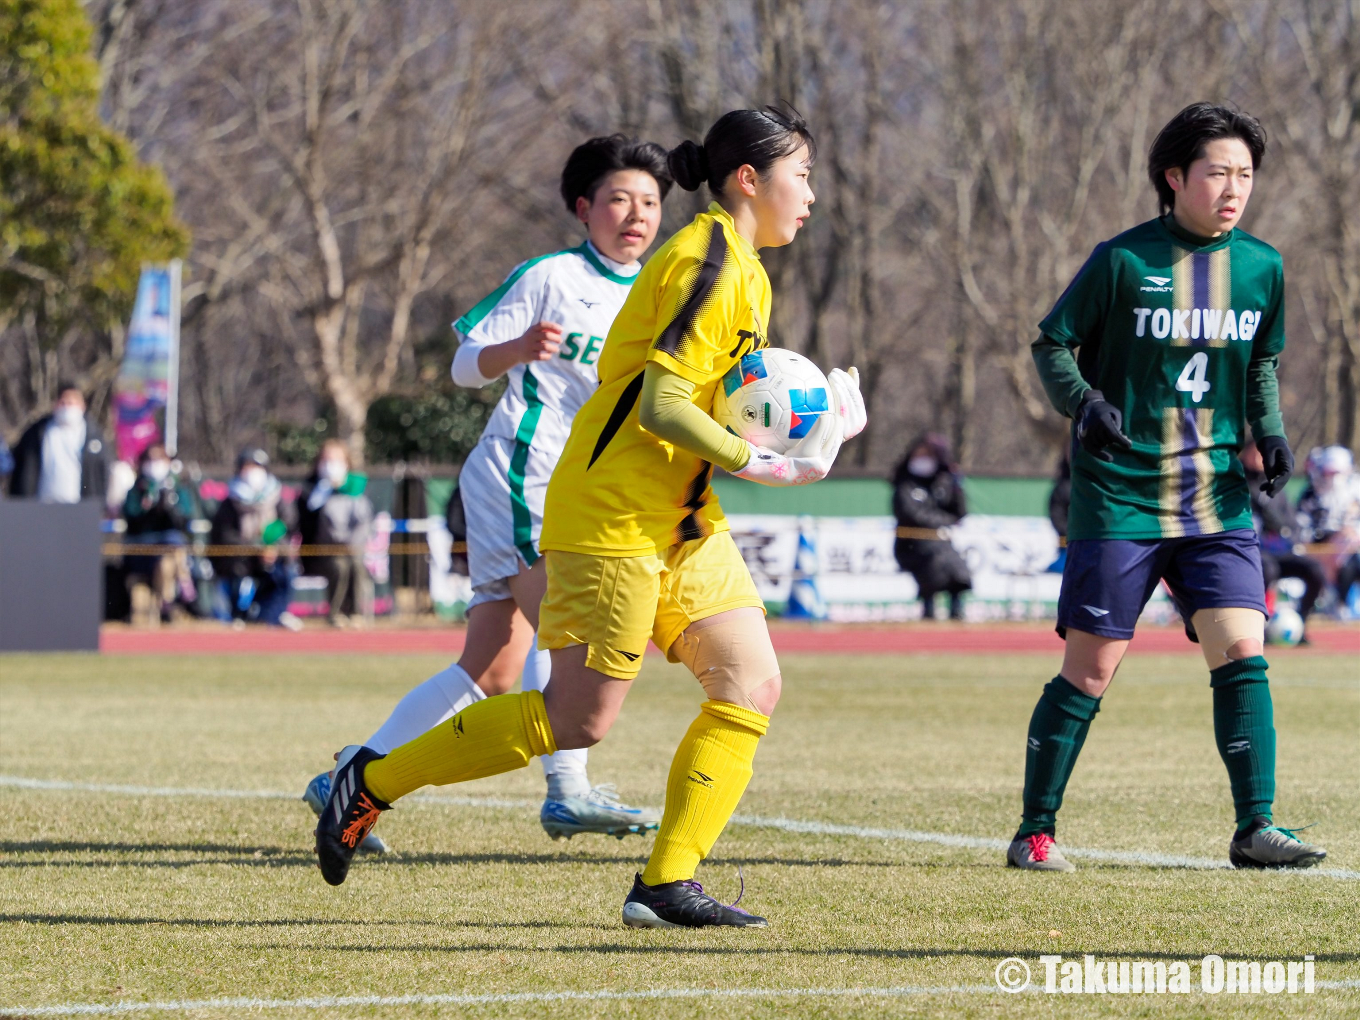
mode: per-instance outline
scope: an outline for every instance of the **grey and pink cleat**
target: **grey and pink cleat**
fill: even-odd
[[[1016,835],[1009,845],[1007,853],[1007,866],[1025,870],[1059,872],[1071,872],[1076,870],[1074,865],[1067,861],[1058,849],[1053,836],[1047,833],[1041,832],[1024,836]]]

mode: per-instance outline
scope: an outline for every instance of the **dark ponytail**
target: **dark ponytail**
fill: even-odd
[[[809,151],[809,163],[816,159],[816,143],[809,127],[802,117],[789,106],[782,109],[767,107],[763,110],[738,109],[724,115],[709,129],[702,146],[686,140],[668,154],[667,161],[673,180],[685,191],[695,191],[705,182],[714,196],[721,195],[728,176],[743,165],[751,165],[763,179],[775,162],[806,146]]]

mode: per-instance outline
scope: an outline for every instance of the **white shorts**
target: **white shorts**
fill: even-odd
[[[507,579],[518,574],[524,565],[532,566],[537,557],[547,485],[555,458],[548,458],[536,449],[529,448],[522,464],[516,462],[517,442],[498,437],[483,437],[465,461],[459,476],[466,522],[469,571],[474,594],[469,609],[482,603],[512,598]]]

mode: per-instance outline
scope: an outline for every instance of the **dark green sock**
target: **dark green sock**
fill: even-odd
[[[1266,674],[1268,663],[1264,656],[1254,656],[1228,663],[1211,671],[1214,728],[1218,750],[1228,772],[1234,803],[1238,831],[1245,830],[1256,817],[1271,820],[1275,785],[1276,736],[1273,721],[1273,707]]]
[[[1061,805],[1065,788],[1085,739],[1092,719],[1099,710],[1100,699],[1084,694],[1060,675],[1046,685],[1031,718],[1028,733],[1022,821],[1019,830],[1020,837],[1041,832],[1054,833],[1056,813]]]

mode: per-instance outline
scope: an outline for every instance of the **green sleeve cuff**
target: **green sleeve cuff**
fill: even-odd
[[[1068,418],[1074,418],[1083,396],[1091,387],[1082,377],[1072,350],[1060,341],[1046,334],[1042,334],[1031,344],[1032,356],[1045,391],[1053,407]]]
[[[1279,405],[1279,387],[1276,372],[1278,361],[1276,355],[1255,360],[1249,362],[1246,395],[1247,418],[1254,437],[1258,440],[1267,436],[1286,437]]]
[[[730,472],[742,469],[750,459],[750,446],[745,440],[725,430],[710,416],[692,402],[696,384],[653,360],[646,365],[639,407],[639,421],[643,428],[659,438],[706,460]]]

